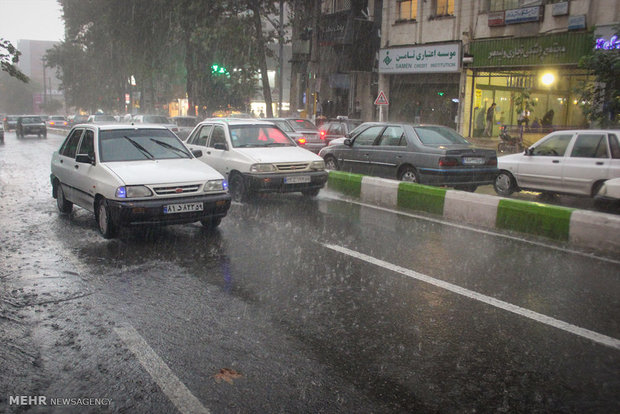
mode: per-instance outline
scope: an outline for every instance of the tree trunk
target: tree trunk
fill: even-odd
[[[258,55],[261,73],[262,84],[263,90],[263,94],[266,106],[266,116],[269,118],[273,117],[272,99],[268,76],[268,72],[265,51],[265,46],[264,37],[263,37],[259,3],[257,0],[248,0],[248,7],[253,13],[254,22],[256,33],[258,51]]]

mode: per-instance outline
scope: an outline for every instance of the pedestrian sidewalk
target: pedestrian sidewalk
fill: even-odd
[[[499,137],[471,137],[466,139],[477,147],[482,148],[489,149],[493,149],[497,150],[500,141]]]

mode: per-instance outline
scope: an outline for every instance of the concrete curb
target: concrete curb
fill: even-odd
[[[620,216],[590,211],[586,211],[519,200],[509,199],[491,195],[477,194],[392,180],[347,173],[338,171],[329,171],[328,188],[359,199],[366,203],[391,208],[400,208],[424,212],[442,216],[451,221],[476,225],[488,228],[508,230],[541,236],[587,248],[617,253],[620,252]]]

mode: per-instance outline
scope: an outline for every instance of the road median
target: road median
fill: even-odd
[[[328,187],[347,196],[357,198],[366,203],[380,206],[410,210],[441,216],[451,221],[540,236],[586,248],[616,253],[620,251],[620,216],[519,200],[510,199],[497,196],[470,193],[442,188],[336,171],[329,171]]]

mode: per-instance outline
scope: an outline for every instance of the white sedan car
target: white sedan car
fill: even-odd
[[[316,196],[328,179],[323,159],[317,155],[300,147],[278,127],[274,123],[250,119],[224,119],[217,118],[204,121],[197,125],[186,142],[191,151],[198,150],[202,152],[201,160],[214,168],[229,180],[232,199],[236,201],[243,201],[256,192],[300,192],[307,196]]]
[[[70,213],[75,204],[94,213],[100,231],[105,238],[114,237],[121,226],[144,224],[180,224],[200,221],[205,227],[217,227],[231,206],[225,178],[212,168],[196,159],[201,153],[192,154],[184,144],[167,128],[155,126],[106,125],[84,124],[73,127],[58,151],[54,152],[51,163],[51,181],[54,197],[61,213]]]
[[[593,198],[606,180],[620,177],[620,130],[567,130],[553,132],[537,142],[523,153],[502,156],[498,158],[498,167],[500,171],[494,182],[495,191],[502,196],[507,196],[516,191],[529,190],[587,196]]]

